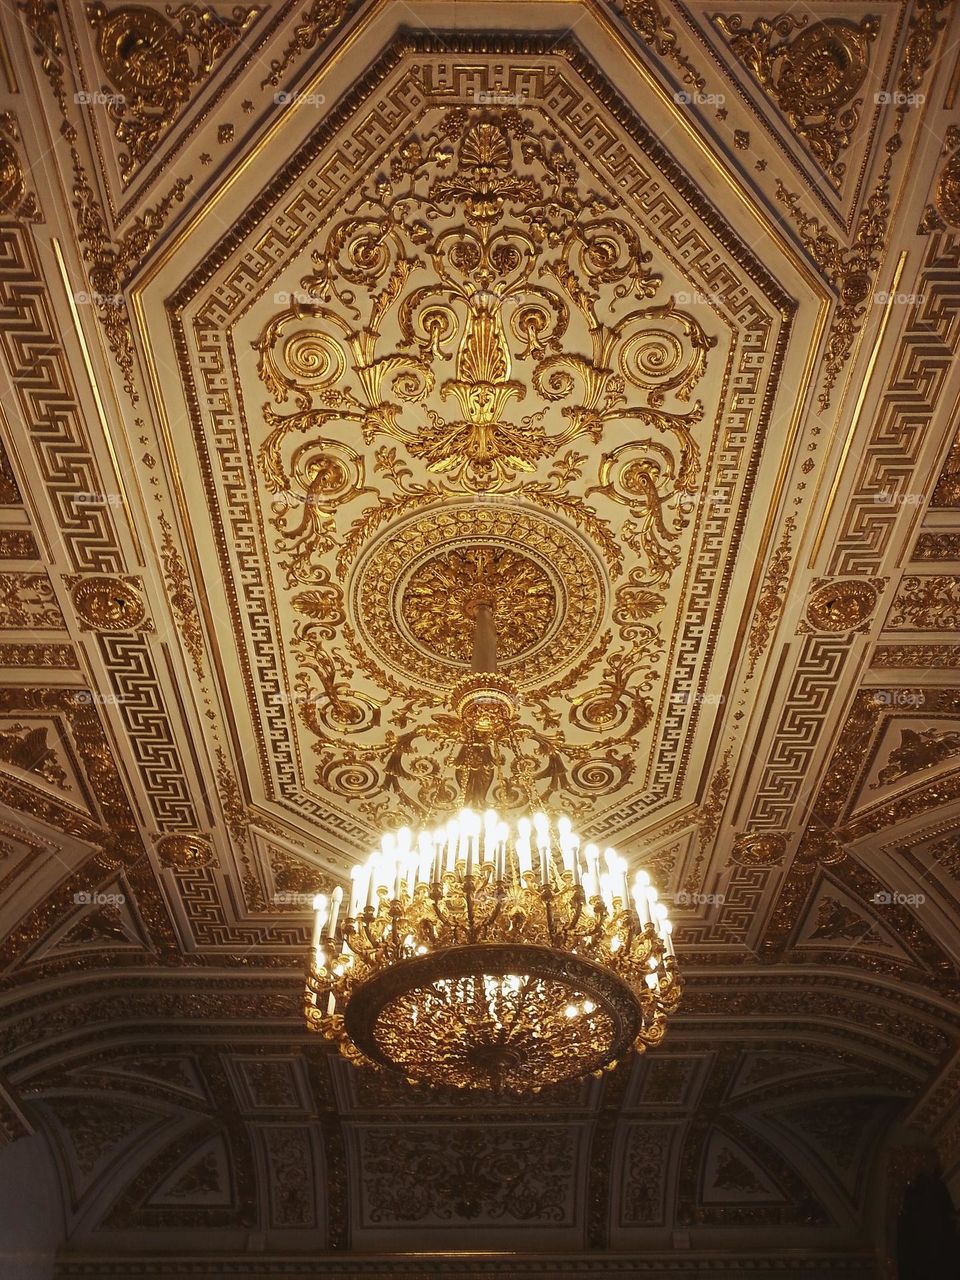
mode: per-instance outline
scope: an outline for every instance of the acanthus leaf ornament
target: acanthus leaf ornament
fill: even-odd
[[[652,298],[660,286],[635,230],[612,213],[606,197],[576,194],[573,169],[555,139],[535,133],[516,111],[474,124],[451,111],[437,135],[404,145],[390,170],[370,185],[352,213],[332,228],[294,304],[270,321],[257,343],[260,377],[280,406],[295,398],[294,414],[263,410],[271,431],[259,455],[267,485],[277,492],[288,486],[289,475],[282,456],[290,432],[328,433],[341,423],[358,425],[367,441],[384,434],[397,440],[432,473],[473,491],[497,490],[584,435],[594,439],[620,422],[638,421],[658,434],[676,436],[681,454],[663,449],[663,483],[686,487],[699,466],[690,430],[702,417],[702,405],[680,413],[663,407],[668,393],[685,402],[705,370],[706,353],[713,344],[697,321],[670,301],[603,317],[629,298]],[[574,320],[591,347],[589,356],[564,347]],[[452,359],[454,377],[438,378],[437,365]],[[518,361],[531,361],[529,376],[516,377]],[[345,303],[354,327],[331,305]],[[434,283],[416,285],[428,266]],[[387,332],[398,334],[392,349],[384,349]],[[540,403],[521,413],[532,392]]]
[[[696,432],[704,407],[693,398],[715,341],[674,298],[656,299],[662,282],[634,224],[604,195],[581,190],[580,175],[560,140],[514,110],[491,114],[457,108],[441,113],[435,126],[399,145],[384,171],[366,178],[313,255],[313,271],[280,301],[256,342],[259,379],[270,395],[258,464],[270,494],[279,563],[294,594],[298,716],[316,740],[319,785],[355,799],[372,819],[397,800],[408,817],[425,811],[446,753],[476,752],[440,710],[458,676],[448,609],[467,624],[466,573],[500,574],[507,564],[529,597],[503,653],[509,667],[512,640],[524,651],[524,686],[540,686],[530,705],[541,726],[517,744],[516,767],[529,768],[540,797],[573,791],[571,807],[621,786],[635,767],[629,744],[650,720],[654,655],[663,655],[656,620],[680,557],[676,541],[690,524],[682,502],[697,490],[702,464]],[[599,683],[581,693],[566,715],[548,700],[583,677],[583,654],[596,637],[607,594],[592,552],[598,549],[613,580],[623,573],[625,546],[642,562],[618,589],[609,615],[624,644],[610,653],[611,632],[596,652],[608,662]],[[629,511],[620,531],[600,514],[581,478],[586,455],[574,446],[621,433],[635,438],[612,446],[597,489]],[[354,666],[404,704],[386,732],[367,734],[380,723],[380,698],[352,687]],[[361,457],[345,441],[358,436],[377,446],[368,482]],[[433,722],[408,729],[412,707],[438,711]],[[554,655],[580,675],[558,677]],[[561,631],[550,621],[562,599]],[[558,535],[564,522],[583,536]]]

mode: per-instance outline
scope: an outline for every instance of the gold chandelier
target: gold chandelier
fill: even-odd
[[[351,871],[351,894],[344,917],[342,888],[315,898],[315,925],[305,995],[306,1026],[332,1040],[348,1060],[401,1073],[411,1082],[522,1093],[612,1069],[627,1054],[658,1044],[682,991],[667,912],[643,870],[628,883],[627,863],[614,850],[581,843],[567,818],[536,812],[508,824],[495,811],[466,808],[443,824],[414,835],[407,827],[383,836],[380,849]],[[492,738],[507,731],[516,710],[516,692],[496,669],[496,641],[489,604],[477,601],[473,672],[454,690],[453,705],[468,730],[473,760],[481,759]],[[488,770],[476,765],[463,785],[464,799],[475,802],[486,791]]]

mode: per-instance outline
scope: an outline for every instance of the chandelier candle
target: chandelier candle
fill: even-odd
[[[402,1073],[407,1079],[429,1084],[521,1093],[613,1068],[624,1055],[658,1044],[682,993],[669,919],[645,871],[637,872],[629,889],[626,862],[612,849],[583,848],[565,816],[554,823],[542,812],[508,825],[495,813],[464,810],[454,819],[415,836],[406,828],[383,837],[380,849],[352,870],[348,911],[339,928],[343,890],[318,896],[305,1007],[307,1026],[334,1041],[349,1060]]]

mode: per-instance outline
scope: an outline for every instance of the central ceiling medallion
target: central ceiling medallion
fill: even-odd
[[[493,611],[495,620],[511,618],[512,626],[503,633],[502,654],[506,659],[523,655],[544,640],[556,621],[558,604],[555,587],[545,567],[530,556],[514,550],[488,545],[477,545],[433,555],[418,565],[407,579],[401,602],[402,620],[415,639],[445,661],[462,662],[470,655],[477,608],[483,602]]]
[[[525,687],[569,666],[596,637],[608,598],[602,563],[588,542],[555,518],[526,506],[519,498],[510,502],[478,501],[443,504],[392,526],[362,554],[350,579],[351,614],[368,651],[389,668],[430,687],[450,688],[470,667],[473,630],[478,605],[485,604],[492,610],[503,671]]]

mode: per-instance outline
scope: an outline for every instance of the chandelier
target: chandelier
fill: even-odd
[[[379,850],[352,869],[349,903],[340,887],[315,899],[315,922],[305,996],[306,1026],[336,1044],[347,1059],[400,1073],[412,1083],[523,1093],[613,1069],[623,1057],[659,1043],[682,992],[667,910],[642,869],[629,880],[626,861],[613,849],[582,843],[568,819],[534,811],[509,823],[492,810],[476,811],[490,781],[483,763],[496,739],[508,733],[517,709],[516,691],[496,670],[496,639],[489,605],[477,601],[472,672],[454,689],[453,706],[466,728],[469,766],[461,787],[469,808],[416,834],[406,827],[383,836]]]

